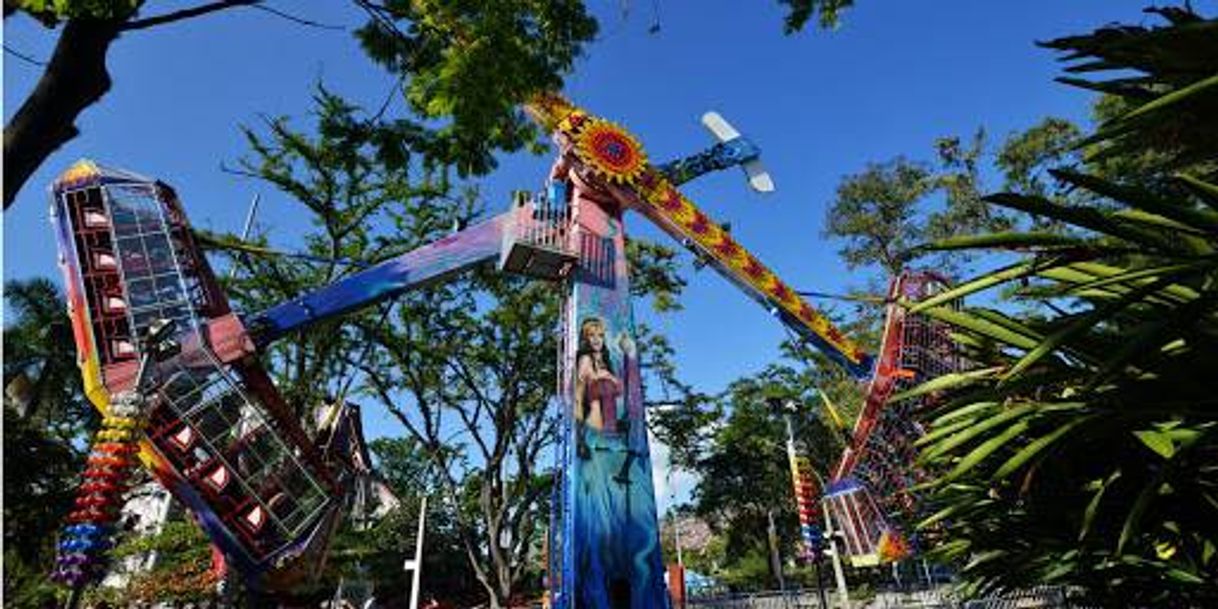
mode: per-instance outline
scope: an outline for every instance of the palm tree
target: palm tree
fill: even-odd
[[[4,593],[14,606],[41,606],[55,597],[55,588],[46,577],[54,562],[56,530],[72,505],[77,479],[84,461],[82,438],[97,425],[99,418],[84,397],[65,302],[58,288],[50,280],[39,278],[22,281],[11,281],[5,284],[5,304],[13,318],[3,331],[4,345],[4,510],[5,574]]]
[[[45,277],[27,280],[10,281],[5,284],[5,304],[14,315],[13,322],[4,328],[4,370],[5,404],[16,409],[19,414],[39,423],[56,436],[68,441],[80,433],[83,428],[95,426],[97,415],[84,399],[79,371],[76,365],[76,352],[64,298],[57,286]]]
[[[1110,606],[1218,606],[1218,394],[1210,384],[1218,375],[1218,132],[1218,25],[1186,9],[1157,9],[1169,23],[1164,27],[1111,27],[1045,44],[1081,61],[1068,71],[1136,70],[1102,82],[1062,80],[1114,95],[1128,111],[1104,124],[1087,142],[1088,170],[1060,169],[1053,174],[1064,186],[1093,194],[1086,206],[1008,192],[987,197],[990,203],[1070,227],[1063,233],[1020,231],[959,238],[932,244],[937,248],[1000,248],[1024,253],[1016,263],[967,282],[911,308],[953,324],[974,369],[934,380],[897,398],[940,392],[940,405],[928,418],[931,431],[922,441],[922,461],[938,474],[931,493],[933,514],[921,524],[943,533],[934,553],[957,564],[967,594],[1046,583],[1077,586],[1091,601]],[[969,294],[1012,283],[1031,311],[1017,314],[983,306],[956,311],[945,304]],[[1121,170],[1137,166],[1136,176]]]

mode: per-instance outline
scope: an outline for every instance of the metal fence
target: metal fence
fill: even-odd
[[[686,609],[821,609],[819,594],[815,589],[802,589],[800,590],[788,590],[785,594],[778,591],[766,591],[762,592],[729,594],[710,597],[691,598],[687,600]],[[831,609],[840,609],[831,597],[834,591],[826,589],[824,593],[827,606]]]
[[[1045,586],[1024,590],[1008,592],[991,597],[962,601],[953,597],[946,588],[919,591],[899,592],[880,592],[869,599],[851,599],[850,609],[1083,609],[1078,605],[1072,603],[1066,588]],[[843,609],[834,590],[825,589],[824,606],[816,589],[799,589],[785,592],[772,591],[691,598],[686,602],[686,609],[823,609]]]
[[[1080,605],[1071,602],[1067,588],[1058,586],[1043,586],[1030,589],[1004,593],[1000,596],[970,600],[960,604],[961,609],[1042,609],[1071,608],[1082,609]]]

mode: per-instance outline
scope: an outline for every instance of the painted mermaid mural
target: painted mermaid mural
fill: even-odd
[[[550,177],[567,185],[573,217],[571,237],[580,255],[564,314],[568,329],[564,346],[564,400],[568,407],[567,469],[564,500],[574,517],[566,536],[563,571],[574,585],[563,586],[571,597],[557,600],[556,606],[583,609],[665,609],[668,604],[664,582],[639,368],[634,339],[634,327],[620,208],[560,159]]]
[[[664,594],[652,484],[638,382],[638,368],[633,339],[625,328],[610,335],[605,320],[595,314],[581,318],[576,356],[573,410],[576,431],[575,488],[578,509],[575,536],[576,564],[580,585],[574,607],[638,608],[663,607]]]
[[[620,408],[619,399],[623,392],[623,381],[615,374],[606,340],[605,321],[598,317],[590,315],[580,323],[579,342],[576,359],[575,418],[581,424],[577,448],[580,458],[588,458],[590,454],[587,442],[587,429],[599,431],[601,436],[616,436],[628,432],[630,421],[624,408]],[[617,341],[624,361],[629,362],[634,356],[633,340],[625,333],[621,333]]]

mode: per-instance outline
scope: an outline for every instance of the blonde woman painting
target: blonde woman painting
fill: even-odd
[[[587,441],[587,429],[591,428],[601,433],[615,433],[617,422],[617,399],[622,393],[622,383],[614,373],[606,342],[606,325],[600,317],[587,317],[580,325],[576,362],[575,397],[575,418],[579,425],[577,437],[577,450],[579,458],[586,459],[591,457]]]

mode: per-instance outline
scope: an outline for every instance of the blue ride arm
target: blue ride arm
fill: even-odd
[[[290,333],[324,320],[334,318],[428,284],[498,257],[500,253],[506,228],[511,224],[513,214],[508,212],[374,266],[300,297],[281,303],[249,318],[249,326],[256,345],[260,349]]]
[[[675,185],[681,185],[705,174],[741,165],[760,159],[760,149],[749,140],[743,137],[738,137],[730,141],[717,143],[709,149],[694,155],[665,163],[656,167]]]

